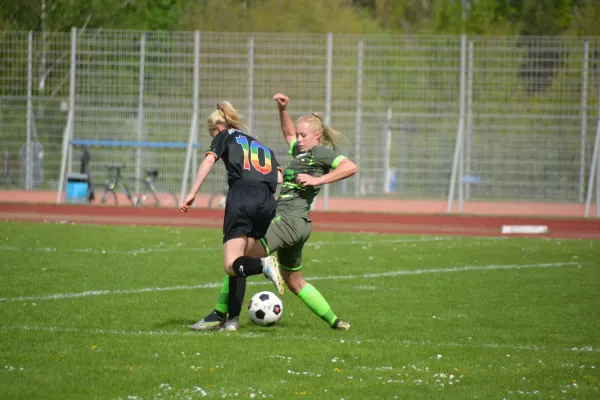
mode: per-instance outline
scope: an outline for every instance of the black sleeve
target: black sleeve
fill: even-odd
[[[211,143],[209,148],[206,153],[207,156],[210,155],[214,156],[216,160],[220,159],[227,153],[228,147],[228,143],[230,136],[226,131],[222,131],[214,137]]]

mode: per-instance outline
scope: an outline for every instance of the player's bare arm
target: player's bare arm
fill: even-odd
[[[277,103],[279,111],[280,121],[282,131],[285,139],[289,146],[292,141],[296,139],[296,131],[293,122],[286,109],[287,104],[289,103],[289,99],[286,95],[281,93],[278,93],[273,96],[273,98]]]
[[[183,213],[187,212],[193,203],[198,192],[202,184],[208,175],[214,164],[216,160],[215,157],[209,154],[205,158],[201,164],[198,170],[197,174],[196,179],[190,191],[180,209]]]

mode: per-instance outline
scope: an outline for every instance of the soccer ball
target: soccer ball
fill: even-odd
[[[274,293],[267,291],[263,291],[255,294],[251,299],[248,305],[248,312],[251,320],[256,324],[260,326],[271,326],[277,323],[281,317],[283,312],[283,303]]]

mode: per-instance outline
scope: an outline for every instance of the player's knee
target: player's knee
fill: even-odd
[[[236,275],[233,268],[233,263],[226,263],[224,266],[224,271],[227,275],[232,276],[236,276]]]
[[[256,240],[251,246],[247,246],[244,255],[249,256],[255,258],[262,258],[268,256],[266,253],[265,249],[259,240]]]

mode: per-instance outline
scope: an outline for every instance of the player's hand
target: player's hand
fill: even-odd
[[[191,193],[189,194],[188,194],[183,204],[181,205],[180,209],[182,212],[186,213],[194,202],[195,200],[195,195]]]
[[[289,101],[289,99],[286,95],[281,93],[278,93],[273,96],[273,98],[277,103],[279,110],[280,111],[284,111]]]
[[[304,186],[317,186],[321,184],[320,179],[307,174],[299,174],[296,179],[297,183]]]

